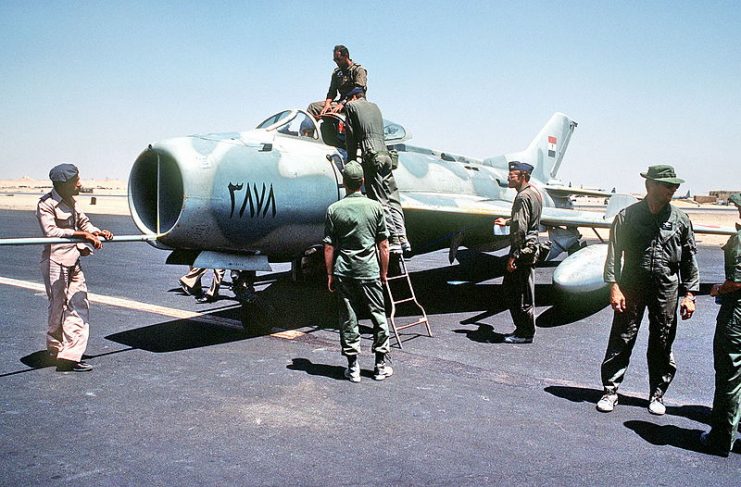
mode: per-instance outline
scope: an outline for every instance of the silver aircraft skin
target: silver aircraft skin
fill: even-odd
[[[348,129],[341,115],[326,115],[317,121],[303,110],[281,110],[250,131],[235,133],[196,135],[167,139],[151,145],[137,157],[130,174],[128,196],[132,219],[148,241],[156,247],[172,251],[167,263],[247,271],[270,270],[270,262],[291,262],[299,266],[301,257],[321,245],[326,207],[345,196],[341,175],[344,159],[344,135]],[[577,123],[562,113],[555,113],[525,150],[482,160],[406,144],[409,137],[403,126],[384,120],[386,144],[398,153],[399,167],[394,171],[406,220],[408,237],[416,254],[449,248],[452,263],[460,246],[488,252],[509,246],[508,229],[493,225],[494,218],[509,216],[516,191],[507,187],[508,161],[517,160],[534,165],[531,182],[542,195],[544,204],[541,223],[554,245],[549,259],[564,251],[580,249],[581,243],[577,227],[609,228],[616,212],[636,200],[626,195],[567,187],[555,178]],[[589,292],[604,286],[602,271],[606,249],[576,252],[561,263],[554,274],[555,285],[569,293]],[[609,196],[606,214],[573,210],[572,195]],[[731,234],[736,232],[729,228],[694,227],[699,232]]]

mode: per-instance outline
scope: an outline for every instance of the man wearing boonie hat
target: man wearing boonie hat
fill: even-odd
[[[509,225],[510,247],[503,284],[509,303],[509,307],[516,331],[504,336],[504,342],[516,344],[532,343],[535,334],[534,295],[534,277],[533,262],[525,256],[538,245],[538,231],[542,210],[542,196],[529,182],[534,167],[530,164],[512,160],[509,164],[508,186],[517,190],[517,194],[513,201],[510,219],[497,218],[494,223],[500,226]]]
[[[701,441],[706,448],[726,457],[733,448],[741,416],[741,225],[737,223],[737,234],[732,236],[724,246],[725,280],[722,284],[715,284],[709,293],[721,304],[717,319],[713,347],[715,375],[715,388],[712,413],[710,422],[711,430],[701,435]],[[729,203],[735,205],[741,221],[741,192],[730,195]]]
[[[618,401],[617,391],[625,375],[644,313],[648,308],[649,332],[647,356],[649,376],[649,413],[663,415],[666,409],[663,403],[663,397],[676,372],[676,364],[672,352],[672,346],[676,333],[678,300],[682,319],[690,319],[695,310],[695,294],[700,288],[694,234],[688,215],[670,204],[675,191],[684,180],[677,178],[673,166],[656,164],[640,175],[645,178],[646,198],[620,211],[612,224],[603,279],[610,284],[610,303],[614,313],[608,345],[600,372],[605,393],[596,405],[600,412],[611,412]]]
[[[358,322],[358,315],[364,309],[368,310],[373,327],[374,338],[372,349],[375,354],[374,380],[383,380],[394,373],[388,362],[389,344],[389,328],[386,318],[382,282],[386,281],[389,257],[388,234],[382,208],[379,203],[364,196],[359,190],[363,183],[363,168],[356,161],[350,161],[343,170],[343,180],[347,193],[343,199],[330,205],[326,213],[324,245],[325,263],[328,277],[327,285],[330,292],[338,291],[339,299],[340,338],[342,353],[349,363],[344,376],[353,382],[360,382],[360,369],[358,358],[360,351],[360,338]]]
[[[92,248],[99,249],[103,247],[99,237],[109,240],[114,237],[109,230],[101,230],[93,225],[74,199],[79,194],[81,187],[78,168],[67,163],[56,166],[48,173],[55,189],[40,198],[36,213],[43,235],[47,237],[76,237],[85,239],[85,243],[50,244],[45,246],[42,252],[41,268],[49,301],[48,312],[47,351],[57,360],[57,371],[91,371],[93,367],[82,360],[89,336],[89,307],[85,277],[80,264],[80,256],[89,254]]]

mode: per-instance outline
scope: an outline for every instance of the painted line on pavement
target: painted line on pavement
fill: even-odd
[[[156,314],[178,319],[190,319],[206,323],[222,325],[233,327],[243,327],[241,321],[212,315],[207,313],[188,311],[145,303],[137,301],[92,293],[88,292],[88,300],[95,303]],[[8,278],[0,277],[0,284],[46,293],[44,284]],[[271,336],[291,340],[306,334],[296,330],[285,330],[277,327],[271,329]],[[240,304],[218,308],[218,311],[235,309],[241,306]]]

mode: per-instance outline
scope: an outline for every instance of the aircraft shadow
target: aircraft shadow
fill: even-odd
[[[548,386],[543,390],[557,397],[565,399],[575,403],[591,403],[596,405],[603,393],[602,389],[576,387],[572,386]],[[666,414],[672,416],[683,417],[699,423],[709,424],[711,408],[701,405],[686,405],[676,406],[666,405]],[[619,398],[618,407],[638,407],[644,409],[648,407],[649,401],[645,398],[630,396],[619,393]]]
[[[646,421],[636,420],[631,420],[624,423],[627,428],[632,430],[636,433],[643,439],[653,445],[660,446],[671,446],[685,450],[719,456],[727,456],[711,450],[704,447],[700,442],[700,435],[703,430],[682,428],[674,425],[660,425]],[[732,450],[733,453],[741,453],[741,441],[736,441]]]

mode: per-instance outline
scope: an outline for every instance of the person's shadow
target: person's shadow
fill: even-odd
[[[303,371],[310,375],[327,377],[337,380],[346,380],[344,373],[346,367],[341,366],[312,363],[309,359],[301,358],[292,358],[292,364],[287,365],[287,369],[294,370]],[[361,370],[361,376],[372,377],[371,371]]]
[[[700,435],[703,430],[682,428],[674,425],[660,425],[646,421],[634,420],[624,422],[625,426],[635,432],[646,441],[654,445],[661,446],[671,446],[699,453],[712,454],[720,456],[727,456],[718,452],[709,450],[700,443]],[[741,442],[736,441],[732,450],[733,453],[741,453]]]
[[[545,391],[557,397],[563,398],[575,403],[591,403],[596,405],[603,393],[602,389],[589,388],[570,386],[549,386],[544,388]],[[711,408],[701,405],[684,405],[678,406],[666,405],[666,415],[683,417],[699,423],[709,424]],[[643,409],[647,408],[649,403],[647,399],[618,393],[618,407],[638,407]]]

